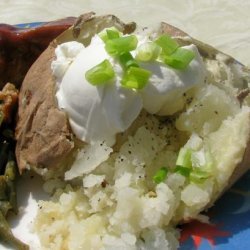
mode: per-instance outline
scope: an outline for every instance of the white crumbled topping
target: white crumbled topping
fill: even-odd
[[[246,106],[242,106],[242,111],[233,117],[229,117],[229,118],[223,121],[219,129],[215,132],[211,133],[207,139],[208,144],[211,149],[211,153],[214,157],[217,170],[216,169],[216,174],[217,184],[221,187],[225,186],[229,177],[230,177],[234,170],[236,165],[241,162],[249,139],[250,121],[250,108]]]
[[[144,166],[146,162],[150,164],[155,157],[156,153],[162,150],[166,143],[163,139],[147,130],[147,128],[143,126],[142,127],[138,129],[136,134],[133,138],[129,137],[127,142],[125,142],[121,148],[120,152],[120,156],[126,158],[132,164],[136,166]]]
[[[73,164],[72,165],[71,169],[66,172],[65,173],[65,180],[69,180],[74,178],[91,172],[103,162],[107,160],[110,154],[113,150],[113,149],[109,147],[103,142],[97,141],[99,142],[92,143],[94,144],[87,145],[82,149],[79,151]]]
[[[166,184],[162,183],[161,183],[156,186],[156,197],[145,197],[143,200],[142,210],[142,214],[140,222],[140,227],[143,228],[149,228],[155,226],[163,225],[167,225],[171,218],[172,218],[174,203],[174,196],[172,191]]]
[[[105,179],[105,175],[98,175],[90,174],[86,176],[85,176],[83,180],[83,187],[88,188],[98,185],[102,185],[101,184],[104,180]]]
[[[116,185],[114,185],[117,190],[121,190],[122,188],[129,187],[131,183],[132,178],[132,174],[128,173],[126,173],[123,175],[118,179],[116,179],[115,184]]]
[[[194,184],[189,184],[189,185],[185,187],[181,193],[181,199],[187,206],[191,206],[200,205],[200,206],[205,205],[208,201],[209,203],[209,195],[207,191]]]
[[[126,233],[123,233],[120,238],[113,236],[109,235],[105,235],[103,239],[104,247],[103,249],[106,250],[137,250],[136,245],[135,247],[136,238],[134,235]]]
[[[151,228],[153,229],[146,230],[142,233],[142,237],[143,241],[139,241],[138,244],[138,248],[136,249],[145,250],[173,250],[178,248],[179,244],[176,238],[176,237],[171,230],[166,230],[166,231],[159,228]]]
[[[111,201],[106,193],[102,191],[99,191],[92,196],[89,201],[91,208],[91,209],[87,211],[90,213],[95,213],[99,211],[100,213],[105,207],[109,206],[112,206],[113,204],[113,202]]]
[[[176,121],[176,126],[178,130],[182,131],[186,131],[190,133],[195,133],[203,137],[218,129],[220,126],[222,121],[228,117],[232,116],[236,114],[240,111],[240,105],[237,99],[230,94],[223,90],[223,84],[221,87],[220,85],[216,86],[211,84],[199,88],[195,95],[195,98],[193,98],[185,112],[182,112]]]
[[[184,186],[186,179],[187,178],[177,173],[172,173],[174,174],[169,175],[166,182],[167,184],[171,189],[172,190],[176,191],[178,189]]]

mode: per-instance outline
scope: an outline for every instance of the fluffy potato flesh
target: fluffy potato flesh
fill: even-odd
[[[176,126],[178,130],[197,133],[203,136],[207,135],[212,132],[218,129],[221,124],[223,120],[230,116],[234,116],[236,114],[240,111],[240,105],[238,100],[232,96],[228,95],[224,90],[214,85],[205,85],[204,87],[197,90],[193,99],[189,105],[186,111],[181,114],[178,118],[176,122]]]

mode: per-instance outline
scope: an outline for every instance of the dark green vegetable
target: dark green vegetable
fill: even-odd
[[[16,238],[12,233],[7,221],[5,217],[6,217],[9,211],[17,213],[16,188],[15,183],[18,173],[15,157],[14,151],[15,149],[15,145],[13,129],[11,128],[12,124],[6,124],[3,118],[1,110],[0,113],[0,242],[6,244],[14,249],[23,250],[29,249],[29,247]]]
[[[0,201],[5,200],[8,198],[7,195],[7,184],[5,178],[5,176],[1,175],[0,178]]]
[[[17,174],[17,167],[15,162],[14,153],[9,150],[6,163],[4,169],[4,175],[0,175],[0,210],[5,216],[9,210],[11,210],[16,213],[17,213],[16,194],[15,182]],[[5,161],[5,159],[1,158],[0,159],[1,162]]]
[[[16,249],[20,250],[24,250],[29,249],[29,246],[28,246],[16,238],[14,236],[11,231],[7,222],[2,212],[0,210],[0,242],[6,243],[10,245]]]
[[[13,211],[16,213],[18,212],[17,209],[16,189],[15,182],[18,173],[17,171],[17,167],[14,156],[13,152],[9,152],[8,160],[5,171],[5,177],[8,189],[8,195],[9,201]]]
[[[9,139],[14,139],[14,134],[12,130],[7,128],[3,130],[2,133],[3,136]]]
[[[4,141],[0,142],[0,174],[4,174],[6,163],[8,159],[9,145],[10,147],[9,141],[8,143],[5,139]]]
[[[9,201],[5,200],[4,201],[0,201],[0,209],[1,207],[0,212],[2,212],[3,215],[6,216],[8,212],[9,211],[13,208],[12,207]]]

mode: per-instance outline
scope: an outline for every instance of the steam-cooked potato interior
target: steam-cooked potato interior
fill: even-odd
[[[186,101],[185,110],[179,114],[163,118],[142,113],[136,122],[138,126],[133,134],[129,135],[117,152],[111,153],[112,149],[104,145],[95,145],[95,149],[101,148],[111,156],[97,167],[87,173],[82,174],[79,180],[80,186],[71,185],[67,184],[59,178],[49,180],[45,185],[45,189],[53,193],[53,201],[40,203],[41,209],[38,214],[35,224],[35,230],[38,234],[44,246],[50,249],[59,249],[65,246],[68,250],[80,245],[88,248],[105,249],[113,249],[113,245],[131,249],[150,249],[151,244],[157,244],[154,249],[177,248],[177,234],[171,227],[183,219],[195,218],[225,187],[237,164],[242,160],[247,142],[250,129],[249,106],[241,107],[237,99],[232,96],[228,96],[224,90],[215,85],[209,84],[186,93],[184,97]],[[175,171],[176,161],[181,147],[192,149],[192,164],[201,169],[206,169],[206,156],[209,155],[210,175],[205,180],[195,181]],[[169,170],[166,180],[156,185],[153,180],[155,173],[164,166]],[[84,162],[88,156],[89,152],[84,147],[78,153]],[[74,174],[75,170],[71,168],[67,173]],[[79,236],[77,232],[84,232],[84,235]],[[53,190],[59,187],[55,194]]]

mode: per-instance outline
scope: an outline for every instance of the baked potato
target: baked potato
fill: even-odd
[[[81,204],[74,200],[74,206],[88,206],[83,217],[85,221],[90,219],[93,235],[114,235],[119,238],[125,232],[143,240],[135,240],[136,249],[147,241],[146,230],[158,230],[197,217],[201,211],[213,205],[216,199],[250,168],[250,97],[249,92],[250,74],[249,70],[231,57],[191,37],[184,32],[166,23],[161,23],[159,31],[152,31],[153,37],[166,33],[173,38],[182,46],[196,45],[206,68],[204,84],[185,90],[177,100],[171,99],[167,105],[171,111],[168,115],[150,114],[144,110],[123,133],[117,133],[115,145],[109,146],[105,145],[105,150],[88,151],[90,146],[85,142],[76,137],[69,122],[69,114],[58,107],[56,96],[57,86],[55,77],[50,66],[56,57],[55,50],[58,45],[71,41],[77,41],[87,47],[94,36],[107,28],[114,27],[124,34],[130,34],[139,31],[135,23],[124,24],[116,16],[95,16],[92,12],[79,17],[74,25],[55,39],[32,66],[24,79],[20,92],[16,137],[17,141],[16,154],[18,165],[21,173],[26,169],[32,169],[47,178],[46,189],[55,194],[55,203],[42,202],[43,209],[38,215],[35,227],[46,247],[54,247],[57,231],[52,232],[50,241],[41,228],[52,228],[65,212],[63,206],[69,204],[64,200],[67,195],[74,193],[78,200],[84,199]],[[191,157],[192,164],[209,167],[209,175],[205,176],[200,172],[191,178],[191,174],[184,173],[184,168],[175,169],[177,162],[183,152],[185,157]],[[68,227],[60,235],[69,235],[65,238],[61,237],[59,246],[74,249],[73,236],[77,229]],[[169,174],[164,181],[154,183],[156,171],[161,171],[161,166],[166,166]],[[107,157],[97,163],[98,167],[88,168],[86,159],[103,157],[104,151],[109,151]],[[83,239],[77,244],[88,249],[92,247],[90,230],[86,224],[89,240]],[[100,239],[95,249],[108,245]],[[78,214],[72,204],[68,208]],[[56,215],[59,206],[63,212]],[[162,203],[160,207],[155,206],[154,202]],[[96,205],[96,198],[103,205]],[[123,214],[122,209],[127,209],[127,215]],[[79,185],[78,181],[83,179],[83,185]],[[55,219],[50,221],[49,214]],[[120,194],[119,188],[124,189]],[[61,189],[55,192],[56,187]],[[109,190],[103,193],[103,189]]]

